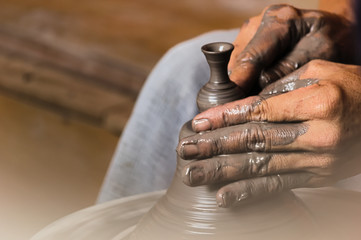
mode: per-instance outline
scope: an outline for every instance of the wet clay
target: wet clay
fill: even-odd
[[[254,178],[274,174],[276,174],[277,167],[282,166],[287,162],[299,160],[303,157],[310,157],[306,154],[290,153],[259,153],[254,152],[250,153],[247,153],[215,156],[210,159],[194,161],[190,161],[185,167],[182,174],[184,183],[190,186],[208,185],[225,182],[232,182],[237,180]],[[304,168],[311,167],[305,163]],[[257,181],[253,180],[253,184]],[[293,169],[288,169],[292,172]],[[290,167],[292,168],[295,164]]]
[[[294,77],[285,78],[278,81],[265,87],[260,94],[261,97],[268,98],[277,95],[289,92],[301,88],[313,85],[314,84],[316,84],[320,81],[317,79],[313,79],[307,78],[309,79],[300,79],[296,78],[297,74],[294,74]]]
[[[185,166],[182,174],[184,183],[190,186],[209,185],[222,182],[233,181],[252,177],[265,175],[268,171],[268,164],[273,155],[264,153],[260,153],[252,152],[254,153],[249,153],[217,156],[210,159],[205,160],[193,161]]]

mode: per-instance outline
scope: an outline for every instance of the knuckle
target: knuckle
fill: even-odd
[[[230,120],[232,115],[231,110],[230,112],[227,108],[224,112],[223,110],[221,117],[222,115],[222,126],[228,126],[231,124],[229,124],[231,120]]]
[[[245,49],[242,53],[237,56],[236,60],[240,67],[243,67],[251,64],[251,65],[259,61],[261,56],[260,56],[259,52],[261,52],[261,49],[257,46],[249,44],[250,45],[247,45]]]
[[[268,174],[269,173],[268,166],[269,161],[271,157],[267,155],[257,153],[253,152],[250,156],[249,160],[248,161],[248,172],[249,176],[264,176]]]
[[[222,155],[220,154],[224,153],[224,144],[222,140],[222,139],[217,138],[212,141],[211,150],[211,154],[209,154],[209,156]]]
[[[264,9],[264,13],[262,21],[262,24],[266,25],[275,23],[280,24],[285,24],[289,26],[293,21],[294,20],[299,18],[301,14],[300,10],[290,5],[286,4],[275,4],[277,5],[272,5]]]
[[[249,113],[250,115],[250,108],[244,107],[246,106],[241,106],[237,104],[237,105],[231,108],[226,108],[222,113],[222,126],[230,126],[234,124],[243,123],[246,121],[247,121],[247,119],[243,119],[241,118],[246,118]]]
[[[320,118],[331,118],[340,117],[342,114],[342,104],[343,94],[341,89],[337,86],[333,84],[328,84],[321,87],[323,88],[319,91],[322,91],[318,95],[318,97],[317,102],[315,106],[320,115]]]
[[[326,66],[327,66],[327,61],[320,59],[313,59],[307,63],[307,70],[308,70],[312,72],[319,71],[321,67],[322,68]]]
[[[249,126],[244,133],[245,135],[244,137],[246,146],[246,150],[251,151],[261,152],[266,151],[267,147],[266,141],[266,137],[261,127],[256,124],[249,124]]]
[[[264,100],[259,103],[261,104],[258,104],[259,118],[260,119],[256,119],[254,120],[262,121],[266,121],[270,120],[268,118],[268,113],[272,112],[272,109],[271,111],[270,106],[267,100]]]
[[[312,72],[315,72],[320,70],[320,68],[328,67],[329,66],[329,62],[324,60],[318,59],[314,59],[312,60],[307,63],[307,67],[309,67],[306,69]]]
[[[333,126],[329,126],[325,132],[324,134],[321,134],[321,138],[318,142],[318,146],[316,147],[320,147],[325,150],[329,150],[331,151],[338,147],[341,143],[341,138],[342,134],[341,130],[337,127]]]
[[[336,162],[336,158],[334,156],[328,155],[324,155],[320,156],[316,159],[317,163],[318,171],[321,171],[317,174],[319,175],[326,176],[330,176],[333,174],[334,166]]]
[[[269,6],[264,9],[265,15],[274,15],[274,12],[284,15],[289,16],[289,15],[291,16],[297,14],[298,14],[298,10],[294,7],[290,5],[286,4],[274,4]]]
[[[268,113],[270,113],[270,105],[269,105],[267,100],[261,98],[261,99],[255,102],[249,112],[250,117],[249,118],[248,120],[251,121],[268,121]]]
[[[246,193],[248,196],[252,196],[255,192],[256,194],[258,187],[259,189],[259,184],[256,179],[250,179],[246,181],[241,181],[239,182],[240,188],[238,189],[242,190],[238,192]]]
[[[342,132],[334,130],[336,131],[331,131],[331,132],[326,139],[326,143],[325,146],[327,149],[331,149],[331,150],[340,145],[341,141],[341,133]]]
[[[265,183],[265,188],[266,192],[270,193],[281,192],[284,188],[284,183],[282,177],[279,175],[275,175],[267,177],[266,176],[267,181]]]
[[[221,180],[227,176],[227,172],[222,160],[219,158],[215,158],[215,160],[213,161],[211,161],[209,170],[208,175],[209,175],[208,177],[214,181],[218,181]]]

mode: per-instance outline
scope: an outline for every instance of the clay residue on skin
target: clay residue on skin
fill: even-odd
[[[346,63],[355,63],[353,50],[354,40],[352,24],[346,18],[333,14],[316,10],[304,10],[298,9],[286,4],[274,5],[267,8],[262,17],[261,23],[255,35],[244,49],[238,56],[234,57],[235,61],[232,65],[236,66],[232,71],[230,78],[235,82],[239,84],[249,83],[251,89],[254,81],[258,79],[259,84],[262,88],[275,81],[289,74],[314,59],[321,59]]]
[[[228,126],[236,124],[240,124],[252,121],[261,121],[263,120],[261,115],[259,114],[261,111],[259,108],[260,104],[266,99],[260,96],[256,96],[252,98],[248,98],[249,102],[245,102],[241,105],[237,105],[232,108],[226,108],[223,113],[223,122]]]
[[[261,93],[260,92],[260,96],[267,98],[277,95],[285,93],[301,88],[309,86],[315,84],[316,84],[320,81],[317,79],[310,78],[306,79],[288,78],[285,78],[265,87]]]
[[[235,206],[248,199],[255,199],[284,191],[291,189],[307,186],[307,183],[311,178],[314,175],[310,173],[292,173],[288,174],[280,174],[268,176],[249,179],[235,182],[227,185],[219,190],[216,197],[219,207],[226,207]]]
[[[249,97],[233,103],[226,104],[220,107],[217,112],[212,109],[213,113],[209,112],[205,114],[198,115],[192,122],[192,127],[194,131],[198,132],[210,130],[215,130],[213,129],[254,121],[258,122],[267,121],[268,109],[266,100],[273,97],[302,88],[310,86],[319,83],[319,79],[313,78],[300,79],[300,74],[301,76],[308,67],[305,66],[292,74],[269,85],[257,96]]]
[[[231,154],[249,152],[259,152],[272,151],[277,146],[291,144],[300,136],[306,133],[308,129],[308,125],[304,123],[284,124],[258,123],[248,123],[224,128],[217,129],[213,131],[198,134],[182,139],[177,147],[177,151],[180,157],[184,159],[199,159],[208,158],[222,154]]]
[[[252,153],[224,155],[219,156],[209,159],[192,162],[183,168],[182,179],[184,183],[190,186],[196,186],[208,184],[214,184],[216,183],[233,181],[245,178],[265,175],[268,171],[268,164],[272,156],[271,154],[261,153]]]

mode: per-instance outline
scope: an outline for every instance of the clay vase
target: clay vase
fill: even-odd
[[[205,56],[207,61],[210,68],[210,79],[200,90],[197,97],[197,105],[200,112],[215,106],[219,105],[239,99],[244,96],[243,92],[235,83],[231,82],[228,76],[227,65],[231,54],[234,48],[233,44],[222,42],[213,43],[204,45],[201,49]]]
[[[199,240],[203,239],[212,240],[216,239],[229,240],[244,239],[248,240],[281,239],[318,239],[312,217],[299,199],[291,192],[285,192],[268,198],[247,203],[235,208],[219,208],[216,203],[216,193],[220,186],[207,186],[189,187],[182,182],[181,171],[188,162],[178,157],[176,171],[172,182],[166,193],[139,222],[132,233],[125,239],[132,240],[148,240],[171,239],[175,240],[194,239]],[[243,94],[238,87],[229,81],[227,70],[227,65],[233,46],[228,43],[212,43],[201,47],[210,66],[211,72],[210,80],[199,92],[197,103],[201,111],[213,106],[240,98]],[[180,133],[180,138],[196,134],[192,131],[190,122],[186,122]]]

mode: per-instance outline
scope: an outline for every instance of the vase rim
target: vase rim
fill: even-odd
[[[231,43],[225,42],[212,42],[214,43],[209,43],[202,46],[201,49],[203,53],[212,54],[218,54],[226,52],[230,52],[233,51],[234,47],[235,46]]]

